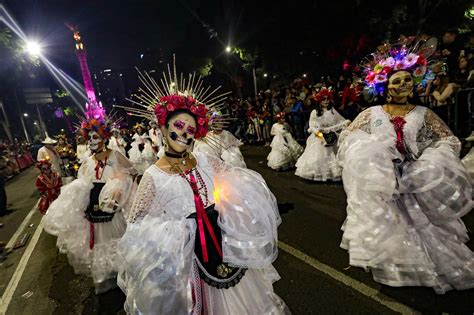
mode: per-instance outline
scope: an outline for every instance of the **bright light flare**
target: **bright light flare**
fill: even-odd
[[[230,53],[232,49],[231,46],[227,46],[225,50],[227,53]]]
[[[31,55],[33,56],[37,56],[41,55],[41,50],[42,52],[41,46],[37,43],[39,42],[32,41],[28,41],[26,44],[26,52]]]
[[[268,77],[268,75],[269,74],[265,73],[264,72],[263,77],[267,78],[265,77]]]

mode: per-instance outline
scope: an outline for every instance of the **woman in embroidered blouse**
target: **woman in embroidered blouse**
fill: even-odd
[[[129,219],[127,230],[119,245],[121,260],[118,283],[127,296],[125,309],[128,314],[280,314],[288,312],[286,305],[273,291],[272,283],[280,278],[272,265],[277,256],[277,227],[280,221],[275,199],[260,175],[250,170],[231,166],[212,156],[197,152],[189,153],[192,142],[206,135],[208,123],[206,107],[190,97],[170,95],[161,98],[154,109],[166,142],[166,154],[144,173]]]
[[[347,129],[341,133],[338,157],[343,168],[342,176],[348,204],[346,220],[342,228],[344,232],[341,246],[349,252],[350,264],[370,270],[376,281],[391,286],[430,286],[440,295],[451,289],[468,289],[474,287],[474,254],[464,243],[468,240],[466,228],[460,218],[471,210],[472,205],[470,178],[459,158],[460,142],[436,114],[424,107],[408,104],[408,97],[413,95],[414,82],[419,82],[426,70],[426,59],[420,54],[399,53],[394,57],[382,57],[374,69],[381,74],[380,79],[370,71],[366,79],[369,86],[376,89],[382,88],[388,101],[385,105],[372,107],[361,113]]]
[[[117,286],[116,280],[117,270],[117,243],[125,231],[126,223],[124,213],[130,206],[129,201],[133,200],[134,186],[132,175],[136,173],[131,164],[120,152],[108,149],[106,143],[110,136],[109,126],[104,122],[93,119],[82,123],[81,130],[89,145],[92,155],[85,158],[78,172],[78,178],[69,184],[63,187],[59,196],[50,206],[45,216],[44,227],[46,232],[58,236],[57,245],[61,253],[67,253],[69,263],[74,269],[76,273],[84,274],[92,277],[94,282],[96,295],[102,293]]]

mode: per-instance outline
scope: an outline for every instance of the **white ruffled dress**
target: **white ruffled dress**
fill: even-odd
[[[134,167],[137,171],[139,175],[143,175],[146,169],[156,162],[157,158],[156,154],[154,151],[150,140],[146,134],[140,135],[139,136],[136,132],[133,137],[133,141],[131,144],[131,149],[128,151],[129,159],[132,163]],[[141,152],[139,149],[139,144],[144,144],[144,148]]]
[[[296,170],[295,175],[307,179],[315,181],[340,180],[341,174],[341,168],[339,167],[335,152],[337,149],[337,145],[327,147],[324,138],[320,138],[316,136],[317,131],[322,133],[333,132],[338,133],[351,122],[342,117],[335,109],[328,110],[323,109],[323,114],[319,117],[316,110],[311,111],[308,131],[310,134],[307,140],[305,151],[298,160],[296,164]]]
[[[267,158],[268,163],[267,164],[269,167],[275,170],[285,170],[290,168],[294,166],[296,162],[303,152],[305,150],[297,142],[292,136],[287,125],[288,124],[275,123],[271,129],[271,135],[274,137],[270,145],[272,149]]]
[[[205,273],[194,251],[195,239],[200,236],[196,231],[196,221],[188,218],[196,209],[193,191],[185,178],[178,174],[168,174],[154,165],[146,171],[140,184],[131,214],[127,231],[119,244],[120,266],[118,283],[127,296],[125,306],[126,312],[130,314],[212,314],[216,315],[237,314],[285,314],[289,312],[283,301],[274,293],[272,283],[278,280],[279,276],[271,263],[277,258],[277,228],[281,221],[275,198],[260,175],[250,170],[231,166],[209,155],[196,152],[197,166],[191,171],[196,177],[199,172],[207,188],[198,187],[202,199],[209,199],[209,204],[214,203],[216,209],[219,214],[218,223],[222,233],[222,245],[223,261],[236,268],[248,268],[244,275],[236,285],[226,289],[220,289],[205,282],[200,277],[200,271]],[[213,279],[217,284],[221,281],[217,278]]]
[[[468,171],[470,175],[472,180],[474,180],[474,147],[472,147],[469,152],[462,160],[463,163]]]
[[[451,289],[468,289],[474,287],[474,254],[465,244],[468,240],[466,228],[461,219],[473,207],[471,180],[459,158],[460,142],[440,119],[429,109],[417,106],[405,117],[406,123],[403,129],[408,161],[396,148],[396,133],[388,115],[380,105],[363,111],[341,135],[339,157],[343,170],[342,177],[348,198],[347,217],[342,228],[344,232],[341,247],[349,251],[351,265],[369,269],[377,282],[392,286],[432,286],[437,293],[442,294]]]
[[[126,151],[125,148],[127,144],[123,138],[121,136],[117,138],[117,137],[112,136],[109,140],[108,145],[107,145],[109,149],[118,151],[119,152],[123,155],[125,156],[126,155]]]
[[[93,156],[88,157],[80,167],[77,179],[62,188],[59,196],[50,206],[44,218],[44,227],[45,231],[58,237],[57,246],[60,252],[67,254],[69,263],[74,269],[77,274],[84,274],[92,277],[96,288],[96,293],[102,293],[116,286],[117,264],[117,243],[126,230],[126,210],[130,208],[136,187],[130,174],[133,170],[127,159],[117,151],[112,150],[100,180],[96,180],[96,162]],[[86,219],[86,211],[89,205],[91,191],[95,183],[105,183],[99,195],[99,203],[115,200],[118,204],[117,210],[106,210],[110,213],[114,212],[112,220],[108,222],[92,223]]]
[[[202,140],[196,140],[194,145],[193,152],[201,152],[221,159],[227,163],[233,166],[239,167],[246,168],[246,164],[243,156],[239,148],[243,143],[233,135],[228,130],[222,130],[219,134],[211,132]]]

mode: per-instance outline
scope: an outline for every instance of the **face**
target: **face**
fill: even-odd
[[[410,73],[405,71],[399,71],[391,76],[389,79],[388,88],[388,93],[393,97],[399,98],[408,97],[412,93],[413,89],[413,79]]]
[[[103,144],[103,139],[97,132],[93,131],[90,131],[88,137],[88,141],[89,147],[92,152],[96,152],[102,148],[103,148],[104,142]]]
[[[144,134],[143,133],[143,129],[140,127],[139,126],[136,130],[136,132],[140,135]]]
[[[177,153],[184,153],[194,140],[197,127],[195,119],[188,113],[180,113],[169,120],[167,127],[164,131],[168,144],[171,149]]]
[[[324,108],[327,108],[329,104],[329,99],[326,95],[321,102],[321,106]]]
[[[42,173],[48,174],[51,173],[51,169],[49,165],[45,164],[43,164],[40,169]]]
[[[59,138],[58,140],[58,144],[62,145],[65,144],[65,140],[63,138]]]
[[[158,126],[156,122],[152,121],[150,124],[150,126],[152,129],[156,129]]]
[[[120,135],[120,131],[118,130],[113,130],[113,132],[112,133],[114,137],[119,137]]]
[[[459,68],[462,69],[466,68],[468,63],[466,59],[467,58],[460,58],[459,63]]]

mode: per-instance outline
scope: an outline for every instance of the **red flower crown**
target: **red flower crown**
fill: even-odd
[[[38,161],[35,166],[37,167],[36,168],[41,170],[41,168],[43,165],[47,165],[51,167],[51,163],[49,159],[45,159]]]
[[[323,88],[319,93],[314,96],[316,97],[314,97],[317,102],[321,102],[324,98],[324,97],[328,97],[329,100],[332,100],[333,98],[333,91],[326,88]]]
[[[155,105],[154,110],[155,115],[160,126],[164,126],[166,122],[166,119],[170,113],[180,109],[184,109],[188,110],[197,117],[197,124],[198,124],[195,136],[196,140],[205,137],[208,131],[209,127],[209,123],[208,110],[205,105],[190,96],[168,95],[160,98],[158,103]]]

